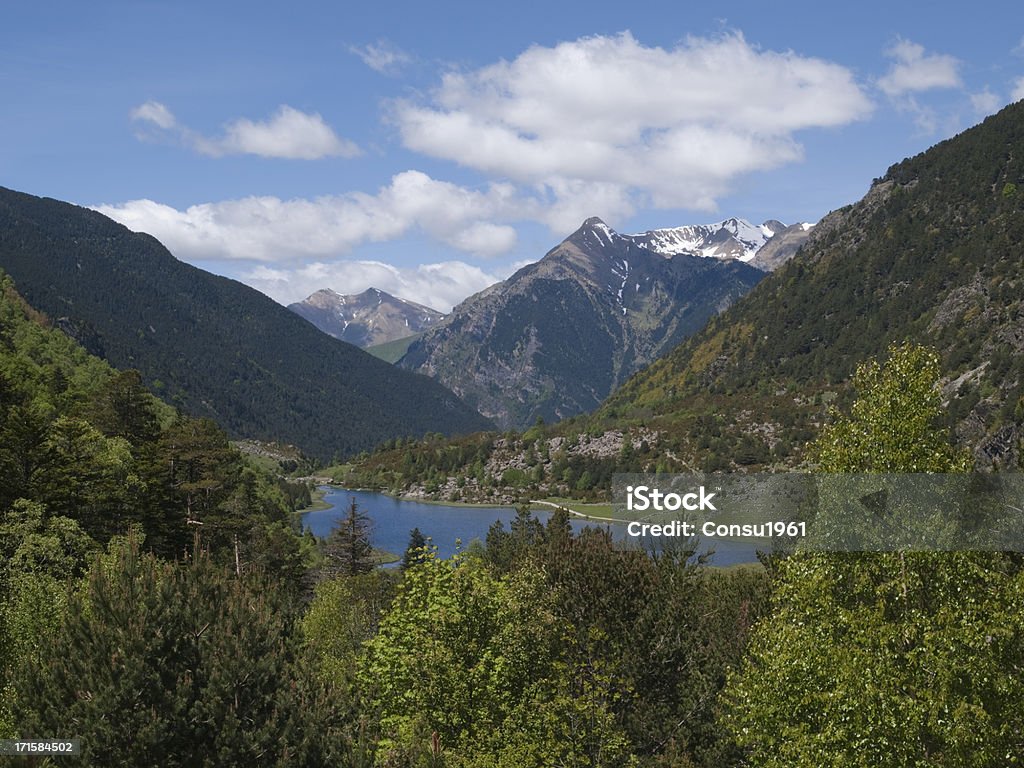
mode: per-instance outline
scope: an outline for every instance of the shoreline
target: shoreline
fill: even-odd
[[[541,500],[530,500],[531,508],[538,506],[549,507],[555,510],[564,509],[571,515],[578,518],[595,521],[622,524],[627,524],[632,521],[618,518],[603,517],[584,513],[576,510],[566,504]]]
[[[315,490],[316,498],[315,504],[299,513],[304,515],[308,512],[321,511],[338,506],[324,501],[325,496],[332,491],[347,492],[378,493],[398,501],[414,502],[427,505],[467,508],[476,508],[482,510],[504,509],[513,510],[518,504],[482,504],[463,502],[450,502],[424,499],[413,497],[396,495],[385,491],[369,488],[350,488],[333,483],[324,483]],[[552,501],[540,499],[532,499],[527,502],[531,511],[541,510],[548,511],[564,508],[573,519],[601,524],[627,525],[631,520],[586,513],[572,508],[569,504],[580,506],[611,506],[598,503],[567,501]],[[754,567],[763,569],[763,565],[757,562],[747,562],[724,565],[708,564],[708,567],[716,570]],[[394,553],[386,553],[395,558],[391,563],[402,559]],[[377,566],[389,564],[386,560],[381,560]]]
[[[311,490],[311,504],[307,507],[295,510],[295,514],[302,515],[310,512],[323,511],[332,508],[334,505],[327,502],[324,499],[327,493],[322,486],[318,486]]]
[[[340,491],[348,491],[368,493],[378,493],[400,501],[413,502],[428,505],[464,508],[493,509],[509,509],[514,510],[520,504],[510,503],[486,503],[434,500],[417,497],[398,495],[384,490],[372,488],[351,488],[331,482],[318,486],[317,490],[321,495],[321,500],[326,494],[325,488]],[[558,502],[531,499],[527,503],[531,510],[542,509],[555,509],[563,507],[574,517],[598,522],[626,524],[631,521],[622,519],[602,516],[582,512]],[[581,501],[577,502],[571,500],[567,503],[585,506],[592,503]],[[315,505],[301,512],[319,511]],[[320,509],[326,509],[334,505],[329,505]]]

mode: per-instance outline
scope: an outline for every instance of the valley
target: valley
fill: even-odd
[[[748,40],[717,7],[13,8],[2,88],[11,88],[0,151],[13,186],[94,202],[91,208],[0,187],[0,754],[34,737],[74,740],[81,766],[272,766],[273,768],[819,768],[1017,766],[1024,752],[1024,81],[1017,42],[966,14],[947,35],[904,10],[747,8]],[[1014,46],[1014,60],[964,54]],[[643,501],[667,493],[679,503],[651,510]],[[855,63],[850,50],[890,46]]]

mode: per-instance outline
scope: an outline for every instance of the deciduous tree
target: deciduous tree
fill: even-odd
[[[1024,577],[1018,558],[986,552],[801,554],[780,563],[773,615],[756,630],[747,660],[730,681],[725,694],[728,727],[753,764],[766,767],[857,766],[1010,766],[1024,761]],[[938,427],[937,357],[928,350],[908,345],[891,349],[888,362],[862,365],[855,380],[859,397],[849,413],[825,431],[819,443],[822,470],[833,472],[958,472],[968,465]]]

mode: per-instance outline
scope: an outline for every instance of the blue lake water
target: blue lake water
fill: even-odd
[[[474,539],[485,540],[489,528],[497,520],[501,520],[507,529],[516,515],[513,507],[477,507],[430,504],[395,498],[381,493],[325,487],[324,502],[334,505],[329,509],[310,512],[302,516],[303,525],[319,537],[327,536],[348,508],[353,497],[358,507],[371,521],[370,541],[373,546],[401,556],[408,544],[411,530],[416,527],[437,546],[439,556],[446,558],[455,553],[457,540],[465,547]],[[714,548],[711,564],[720,566],[757,561],[756,550],[748,543],[722,539],[704,546],[700,549]],[[626,541],[626,524],[572,519],[570,525],[576,534],[588,526],[609,529],[616,541]],[[545,524],[550,517],[550,511],[534,511],[536,518]]]

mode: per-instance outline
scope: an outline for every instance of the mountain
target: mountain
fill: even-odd
[[[619,235],[598,218],[592,218],[539,261],[525,267],[505,281],[471,297],[412,344],[398,365],[435,377],[502,427],[531,425],[539,416],[549,422],[593,409],[628,376],[703,326],[707,319],[739,298],[763,277],[762,272],[739,261],[702,258],[685,253],[662,255],[663,241]]]
[[[288,308],[303,317],[325,333],[363,348],[382,344],[418,334],[437,324],[445,315],[428,307],[395,297],[375,288],[370,288],[359,295],[342,295],[330,289],[319,290],[301,302],[291,304]]]
[[[619,429],[640,423],[660,429],[672,454],[712,466],[799,460],[799,450],[825,417],[825,405],[850,396],[846,383],[860,361],[882,356],[890,345],[908,340],[935,347],[942,355],[946,407],[959,444],[972,448],[979,465],[1019,466],[1024,438],[1024,102],[1018,102],[959,135],[888,169],[861,201],[828,215],[812,231],[799,253],[701,331],[630,380],[605,403],[586,429]]]
[[[773,234],[755,254],[748,263],[765,271],[773,271],[793,257],[802,245],[807,241],[814,225],[806,223],[800,223],[783,227],[774,230]]]
[[[452,434],[487,428],[490,423],[434,381],[390,366],[353,346],[323,334],[301,318],[252,288],[179,262],[152,236],[133,232],[92,210],[0,188],[0,265],[14,280],[18,290],[32,306],[48,315],[58,327],[118,368],[138,368],[149,388],[189,414],[212,417],[234,436],[290,442],[316,457],[346,456],[396,436],[434,432]]]
[[[696,225],[654,230],[638,234],[624,236],[640,246],[666,256],[682,254],[722,259],[737,259],[761,267],[757,260],[758,254],[774,244],[772,258],[763,260],[763,269],[770,270],[794,254],[811,229],[811,224],[799,224],[788,227],[778,220],[770,220],[756,226],[743,219],[730,218],[721,222],[707,225]]]

